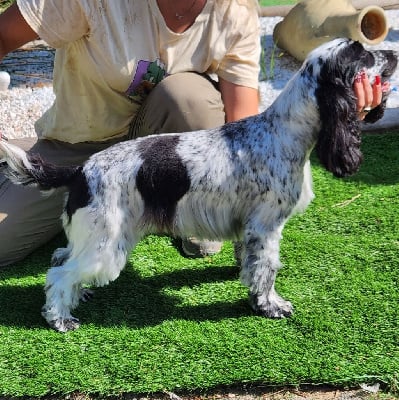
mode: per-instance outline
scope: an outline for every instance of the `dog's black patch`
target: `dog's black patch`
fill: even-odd
[[[86,177],[83,172],[81,167],[79,167],[76,172],[75,179],[68,185],[69,189],[69,194],[67,202],[65,207],[65,211],[67,214],[70,222],[73,215],[77,209],[85,207],[89,204],[91,197],[89,193],[89,189]]]
[[[186,168],[176,151],[176,147],[179,141],[179,136],[174,136],[149,137],[141,141],[138,146],[138,150],[141,156],[144,160],[137,174],[136,181],[137,187],[145,202],[145,208],[144,223],[150,222],[155,224],[161,231],[170,230],[177,204],[177,203],[190,188],[190,179]]]

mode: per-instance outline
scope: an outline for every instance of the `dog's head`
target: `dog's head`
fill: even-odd
[[[347,39],[336,39],[323,45],[311,52],[304,64],[303,73],[310,70],[317,80],[316,84],[315,95],[319,110],[321,127],[316,147],[317,154],[323,166],[337,177],[341,177],[351,175],[357,171],[362,161],[362,154],[360,148],[361,139],[360,124],[356,108],[356,100],[353,90],[353,86],[356,75],[364,69],[372,83],[376,75],[380,75],[382,84],[388,80],[396,69],[397,63],[397,56],[392,50],[378,50],[370,51],[365,49],[360,43]],[[383,116],[388,93],[384,93],[382,103],[367,114],[364,122],[374,122]]]

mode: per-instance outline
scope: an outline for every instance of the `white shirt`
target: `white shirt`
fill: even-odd
[[[102,141],[125,135],[132,119],[149,89],[167,74],[190,71],[213,73],[232,83],[253,88],[258,88],[260,45],[260,34],[257,10],[249,4],[251,0],[208,0],[204,8],[191,27],[182,33],[175,33],[168,28],[155,0],[17,0],[19,9],[27,22],[40,37],[56,50],[53,86],[56,97],[54,104],[35,124],[37,136],[75,143],[85,141]]]

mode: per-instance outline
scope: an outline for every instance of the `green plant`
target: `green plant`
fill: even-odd
[[[0,12],[4,10],[10,6],[15,0],[0,0]]]

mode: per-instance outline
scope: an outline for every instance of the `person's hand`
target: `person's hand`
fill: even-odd
[[[357,99],[357,111],[359,115],[359,119],[363,120],[370,111],[381,103],[382,99],[382,94],[389,90],[389,83],[381,84],[381,76],[376,76],[374,80],[373,84],[371,84],[367,75],[364,71],[360,71],[357,76],[354,83],[353,87],[355,95]]]

